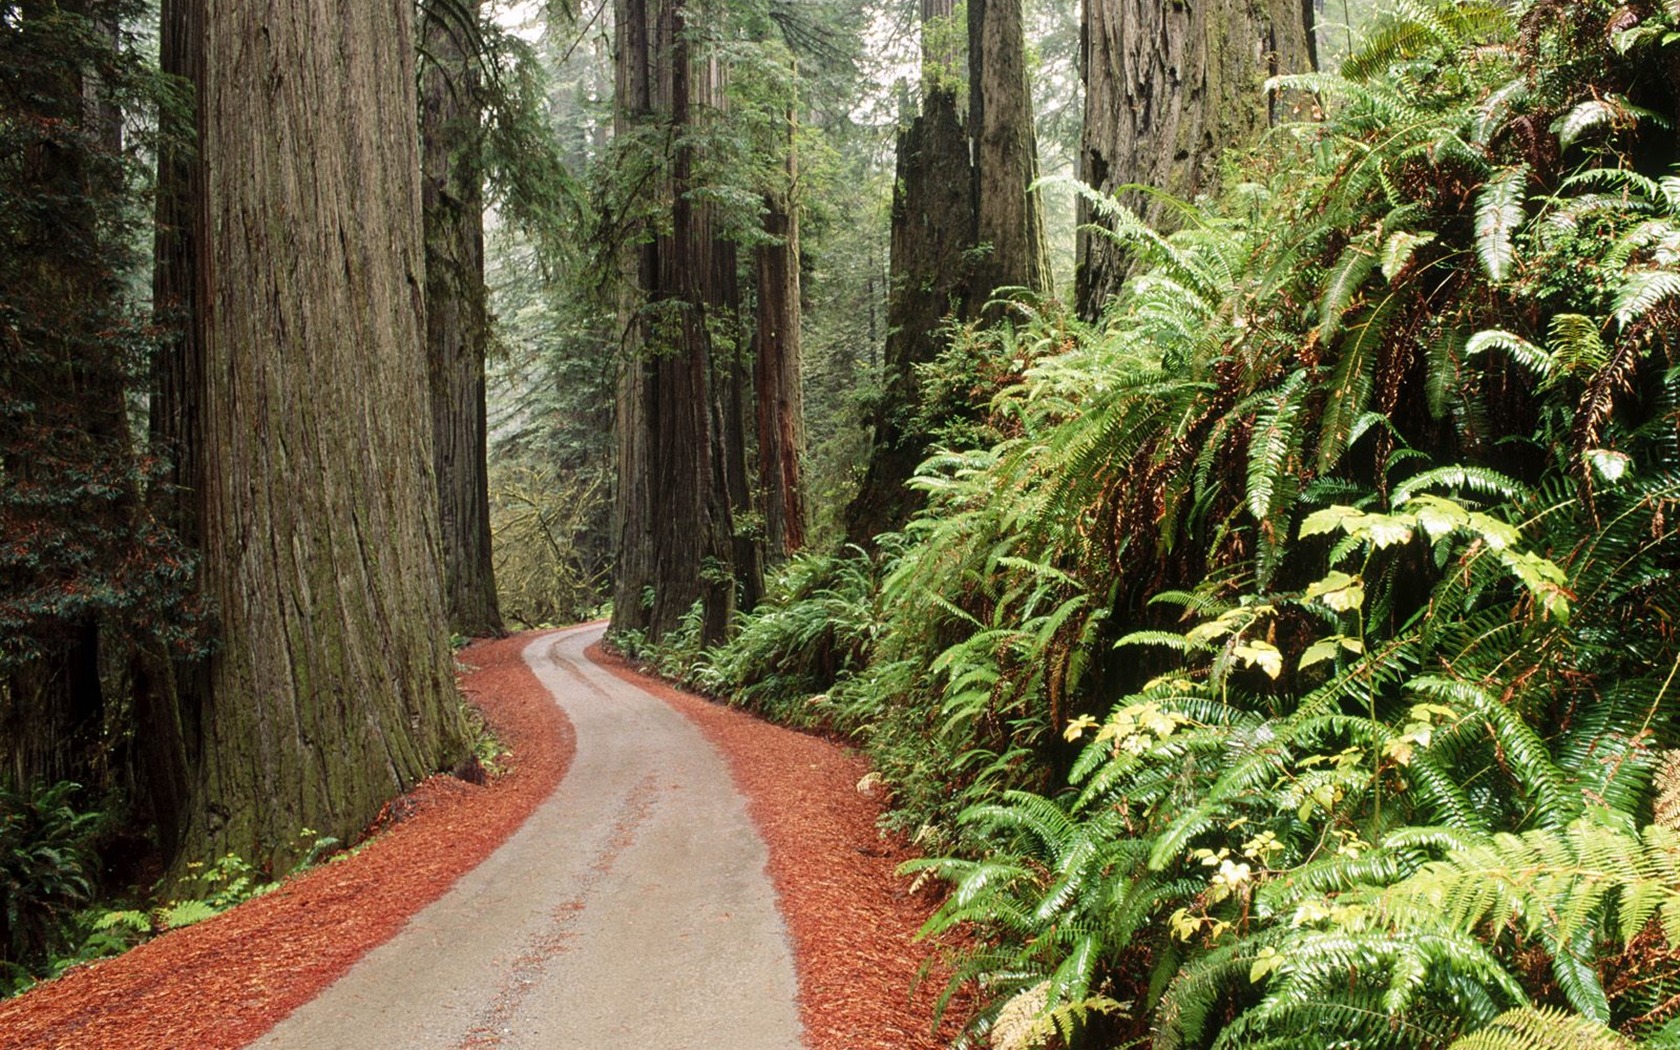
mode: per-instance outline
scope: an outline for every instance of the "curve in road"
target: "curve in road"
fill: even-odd
[[[266,1050],[582,1050],[683,1050],[794,1050],[802,1045],[795,973],[788,936],[766,869],[768,854],[722,757],[692,724],[657,698],[589,663],[582,653],[604,630],[595,625],[539,636],[525,650],[525,659],[574,724],[577,751],[564,781],[507,843],[316,999],[295,1012],[252,1046]]]

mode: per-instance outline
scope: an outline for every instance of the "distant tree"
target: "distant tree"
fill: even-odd
[[[424,254],[422,246],[412,4],[405,0],[303,0],[283,7],[211,5],[207,0],[166,0],[163,61],[197,89],[197,154],[165,164],[159,294],[174,299],[190,319],[183,340],[167,354],[154,411],[160,440],[182,455],[178,514],[202,552],[201,585],[218,618],[219,645],[207,665],[186,669],[173,685],[175,741],[147,734],[147,746],[183,757],[179,799],[160,827],[176,862],[231,849],[261,864],[292,858],[302,827],[348,839],[365,827],[388,798],[460,758],[462,727],[447,648],[423,333]]]
[[[913,422],[919,398],[915,367],[932,360],[942,345],[945,323],[978,319],[996,288],[1013,286],[1048,294],[1051,278],[1041,208],[1029,188],[1037,177],[1036,138],[1026,68],[1022,0],[969,0],[964,23],[953,0],[922,0],[923,53],[920,111],[899,136],[892,218],[891,264],[882,391],[872,416],[873,432],[866,475],[847,512],[847,537],[858,544],[907,522],[919,502],[904,486],[925,454],[925,438]],[[959,105],[966,85],[967,113]]]
[[[780,560],[804,547],[808,515],[802,461],[805,452],[800,259],[796,110],[790,105],[785,120],[784,164],[764,192],[764,242],[755,249],[756,287],[756,332],[754,342],[754,384],[757,414],[758,464],[765,551],[769,559]]]
[[[1190,4],[1140,0],[1083,0],[1083,70],[1085,85],[1085,116],[1079,178],[1102,193],[1112,193],[1127,185],[1151,186],[1183,200],[1214,188],[1219,162],[1228,149],[1250,143],[1277,117],[1278,99],[1266,96],[1262,84],[1271,75],[1309,71],[1314,66],[1314,0],[1211,0]],[[1080,204],[1075,295],[1080,315],[1093,318],[1124,281],[1130,262],[1110,240],[1084,227],[1099,220],[1089,204]],[[1168,208],[1135,191],[1121,197],[1153,225],[1171,224]]]
[[[426,353],[431,391],[435,470],[439,492],[446,610],[452,632],[470,637],[502,634],[492,554],[488,490],[485,356],[490,333],[484,277],[483,106],[481,65],[485,50],[480,26],[483,0],[429,0],[421,5],[420,74],[421,181],[426,261]]]

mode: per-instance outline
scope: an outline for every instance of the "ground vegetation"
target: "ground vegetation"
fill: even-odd
[[[1275,76],[1267,86],[1316,106],[1230,159],[1220,191],[1192,201],[1148,195],[1174,217],[1166,234],[1122,200],[1091,192],[1087,205],[1137,270],[1091,322],[1049,307],[960,333],[922,376],[941,439],[915,479],[929,504],[875,559],[861,553],[803,560],[729,644],[690,663],[714,691],[787,717],[818,718],[867,742],[906,828],[931,854],[907,869],[951,894],[928,932],[962,931],[975,940],[954,959],[979,1008],[967,1016],[971,1046],[1667,1046],[1674,1014],[1672,680],[1677,657],[1665,584],[1674,569],[1674,162],[1674,13],[1658,4],[1425,2],[1395,5],[1332,72]]]

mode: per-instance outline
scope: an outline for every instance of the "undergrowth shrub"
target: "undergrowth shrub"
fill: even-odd
[[[0,959],[0,999],[19,994],[41,981],[55,978],[73,967],[120,954],[160,933],[193,925],[277,888],[280,883],[235,854],[187,865],[188,875],[179,887],[182,896],[155,900],[150,906],[111,908],[110,890],[96,885],[96,840],[109,820],[105,813],[78,811],[70,802],[79,787],[65,782],[26,796],[0,789],[0,929],[6,933],[6,955]],[[306,827],[299,832],[302,857],[286,876],[299,874],[318,864],[341,844]]]
[[[78,809],[74,801],[80,785],[65,782],[24,792],[0,787],[0,954],[0,995],[9,994],[47,970],[51,960],[74,940],[74,916],[93,897],[98,864],[92,846],[105,818],[101,812]]]
[[[739,615],[728,643],[697,654],[686,674],[694,687],[789,724],[847,730],[856,729],[859,712],[841,702],[848,682],[864,666],[880,621],[880,564],[892,558],[890,537],[874,557],[855,547],[838,554],[806,553],[794,557],[770,579],[765,598],[755,609]]]
[[[1326,120],[1276,133],[1220,201],[1177,205],[1181,232],[1163,237],[1113,201],[1093,198],[1142,265],[1104,319],[993,399],[998,443],[936,455],[920,477],[932,501],[891,580],[876,661],[894,668],[897,750],[951,759],[934,782],[899,795],[947,854],[912,866],[952,890],[928,932],[966,929],[975,945],[952,961],[982,1002],[966,1037],[976,1043],[1036,1018],[1035,1046],[1605,1045],[1675,1038],[1680,924],[1668,919],[1676,845],[1653,803],[1652,781],[1676,740],[1668,693],[1679,657],[1669,606],[1678,484],[1675,313],[1680,287],[1680,176],[1671,169],[1676,80],[1667,72],[1677,13],[1650,5],[1403,3],[1338,74],[1280,78],[1275,87],[1313,92],[1330,105]]]

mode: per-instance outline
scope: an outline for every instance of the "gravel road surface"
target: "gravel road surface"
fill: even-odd
[[[541,636],[526,649],[525,658],[574,724],[577,751],[563,783],[506,844],[322,994],[252,1045],[263,1050],[683,1050],[797,1050],[802,1044],[789,937],[766,872],[767,852],[720,755],[689,722],[656,698],[588,663],[582,653],[603,631],[596,625]]]

